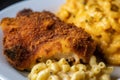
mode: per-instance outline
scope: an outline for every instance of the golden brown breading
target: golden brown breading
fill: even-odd
[[[90,57],[93,53],[95,49],[96,46],[94,42],[91,38],[91,36],[82,29],[80,28],[78,28],[72,24],[67,24],[61,21],[52,13],[46,11],[40,12],[33,12],[30,10],[25,10],[18,13],[16,18],[4,18],[1,22],[2,29],[4,34],[4,38],[3,42],[4,48],[4,53],[10,63],[19,70],[30,69],[38,62],[45,61],[48,59],[53,59],[58,60],[63,57],[69,60],[70,61],[71,60],[76,61],[73,63],[77,63],[81,60],[84,62],[88,62]]]

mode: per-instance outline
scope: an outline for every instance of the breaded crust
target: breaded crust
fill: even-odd
[[[4,54],[10,63],[16,68],[20,70],[29,69],[30,69],[38,62],[46,61],[48,59],[53,59],[58,60],[63,57],[74,63],[79,63],[81,60],[86,63],[88,62],[90,57],[93,53],[95,49],[96,45],[91,36],[82,29],[81,28],[77,28],[74,24],[67,24],[62,21],[58,18],[52,13],[47,11],[39,12],[34,12],[31,10],[27,10],[29,9],[19,12],[15,18],[4,18],[1,22],[1,24],[4,35],[3,43],[4,47]]]

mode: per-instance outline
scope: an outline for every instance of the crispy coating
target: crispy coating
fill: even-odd
[[[94,41],[92,40],[91,36],[82,29],[81,28],[77,28],[75,25],[71,24],[67,24],[62,21],[58,18],[52,13],[46,11],[40,12],[32,12],[32,10],[27,10],[29,9],[19,12],[15,18],[4,18],[1,22],[1,24],[4,35],[3,43],[4,47],[4,54],[10,63],[16,68],[20,70],[28,69],[29,70],[30,69],[38,62],[46,61],[48,59],[53,59],[58,60],[63,57],[69,60],[69,61],[72,60],[74,64],[75,63],[79,63],[81,60],[86,63],[87,62],[88,62],[90,57],[93,53],[95,49],[96,46]]]

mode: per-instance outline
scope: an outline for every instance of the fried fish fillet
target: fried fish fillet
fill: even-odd
[[[4,47],[4,54],[9,62],[16,68],[20,70],[29,69],[30,69],[38,62],[46,61],[48,59],[53,59],[58,60],[61,58],[65,58],[69,61],[73,61],[73,63],[78,63],[81,61],[86,62],[84,63],[88,62],[90,57],[93,53],[95,49],[96,45],[91,36],[82,29],[81,28],[77,28],[75,25],[71,24],[67,24],[62,21],[58,18],[52,13],[47,11],[39,12],[34,12],[31,10],[24,10],[20,12],[19,12],[15,18],[4,18],[1,22],[1,24],[4,35],[3,43]]]

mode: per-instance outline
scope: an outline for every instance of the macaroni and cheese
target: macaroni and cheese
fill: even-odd
[[[79,27],[81,27],[85,29],[93,38],[102,50],[102,54],[103,53],[106,60],[108,62],[112,64],[115,64],[120,65],[120,32],[120,0],[67,0],[65,4],[62,6],[61,6],[60,10],[57,14],[57,16],[63,20],[68,23],[73,23]]]
[[[28,77],[31,80],[111,80],[110,77],[110,73],[112,72],[113,68],[111,67],[106,67],[105,63],[101,62],[97,63],[96,58],[95,56],[92,56],[90,60],[88,65],[80,64],[81,63],[70,66],[68,62],[63,58],[61,59],[57,62],[51,60],[47,60],[46,63],[39,63],[34,66],[31,71],[31,72]]]

